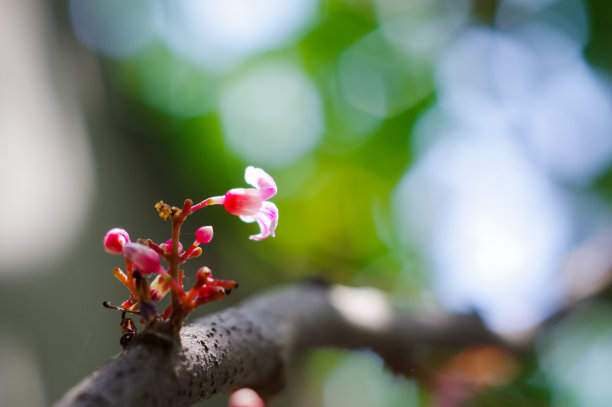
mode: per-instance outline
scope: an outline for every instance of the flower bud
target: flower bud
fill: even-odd
[[[211,226],[204,226],[199,228],[198,228],[195,233],[197,242],[201,244],[205,244],[210,242],[212,240],[213,236],[213,227]]]
[[[160,246],[164,251],[165,252],[169,254],[171,253],[172,245],[172,239],[168,239],[164,244],[163,242]],[[178,247],[178,252],[179,254],[183,252],[183,246],[179,240]]]
[[[196,276],[196,280],[204,284],[205,284],[212,274],[210,268],[206,267],[202,267],[197,271]]]
[[[125,257],[137,266],[138,270],[141,274],[145,274],[156,273],[161,267],[159,256],[153,249],[138,243],[128,243],[124,245],[123,250]]]
[[[234,392],[230,397],[228,403],[229,407],[249,406],[252,407],[264,407],[264,402],[262,398],[253,390],[249,388],[243,388]]]
[[[107,232],[104,238],[104,247],[107,252],[113,254],[119,254],[123,253],[123,249],[125,244],[131,242],[128,233],[124,229],[118,228],[113,228]]]

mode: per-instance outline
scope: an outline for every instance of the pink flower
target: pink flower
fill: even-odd
[[[131,242],[128,233],[124,229],[118,228],[113,228],[107,232],[104,238],[104,247],[107,252],[113,254],[119,254],[123,253],[123,248],[125,244]]]
[[[278,223],[278,209],[274,203],[267,201],[277,193],[277,187],[273,178],[263,170],[252,166],[248,166],[245,171],[245,178],[246,182],[256,188],[235,188],[230,190],[223,196],[216,196],[209,198],[191,207],[191,213],[204,207],[211,205],[223,205],[229,213],[240,217],[243,221],[248,223],[257,222],[260,228],[260,234],[249,236],[253,240],[263,240],[269,236],[273,236]]]
[[[154,250],[144,245],[137,243],[128,243],[123,246],[123,250],[125,257],[137,266],[138,271],[142,274],[148,274],[155,273],[162,269],[159,256]]]
[[[241,220],[248,223],[257,222],[260,228],[260,233],[256,235],[251,235],[249,239],[256,240],[263,240],[270,236],[274,236],[278,221],[278,209],[275,204],[267,200],[275,195],[277,191],[277,187],[273,178],[262,169],[250,166],[245,169],[245,181],[249,184],[255,187],[255,189],[236,188],[230,190],[226,193],[222,202],[227,211],[232,214],[239,216]]]

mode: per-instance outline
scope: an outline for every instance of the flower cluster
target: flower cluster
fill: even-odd
[[[140,315],[143,325],[148,326],[159,321],[168,322],[172,333],[177,335],[185,317],[198,306],[224,297],[239,285],[235,281],[214,279],[210,268],[202,267],[196,272],[196,281],[191,289],[185,290],[183,286],[184,271],[179,268],[185,262],[201,255],[202,251],[201,245],[209,243],[213,237],[213,226],[202,226],[196,230],[194,242],[185,250],[179,239],[181,226],[189,215],[202,208],[213,205],[223,205],[227,211],[248,223],[257,222],[261,231],[249,238],[260,241],[274,235],[278,220],[278,210],[275,204],[267,200],[276,194],[277,188],[274,179],[261,169],[250,166],[245,170],[245,181],[255,188],[235,188],[228,191],[225,195],[208,198],[194,205],[191,200],[186,200],[182,209],[170,206],[162,202],[156,204],[159,216],[172,221],[172,238],[164,243],[158,244],[149,239],[139,239],[132,243],[126,230],[119,228],[112,228],[104,238],[104,248],[108,253],[124,255],[125,260],[125,272],[119,268],[113,269],[113,275],[128,288],[131,296],[118,307],[114,307],[105,302],[106,307],[124,311],[121,328],[129,331],[130,335],[135,335],[135,329],[131,320],[125,318],[126,312]],[[159,314],[155,304],[164,298],[170,291],[173,303]],[[150,283],[145,275],[155,275]],[[162,260],[168,264],[167,268],[162,265]]]

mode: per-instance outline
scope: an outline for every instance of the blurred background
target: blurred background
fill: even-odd
[[[4,207],[0,216],[0,405],[50,405],[75,383],[119,352],[119,314],[102,308],[102,300],[117,304],[127,298],[126,290],[110,273],[122,260],[103,251],[102,238],[109,228],[121,226],[132,235],[162,242],[170,237],[169,224],[158,218],[153,204],[160,200],[179,206],[186,197],[197,201],[244,185],[243,174],[247,164],[265,168],[278,182],[280,220],[276,238],[254,243],[247,238],[258,231],[216,207],[197,212],[183,228],[183,245],[192,242],[197,226],[214,225],[215,237],[201,258],[187,265],[186,275],[207,264],[218,277],[239,280],[240,288],[228,299],[197,310],[191,318],[213,312],[255,293],[317,274],[337,283],[382,288],[403,308],[437,307],[459,313],[477,312],[492,330],[512,338],[530,331],[558,310],[593,292],[597,298],[574,305],[553,327],[538,333],[535,349],[516,360],[495,349],[473,349],[449,356],[438,367],[440,381],[427,387],[385,371],[381,360],[368,352],[316,351],[297,361],[288,390],[273,404],[279,406],[427,406],[431,405],[534,406],[608,406],[612,396],[612,305],[607,288],[612,259],[612,3],[604,0],[96,0],[55,1],[3,0],[0,6],[0,193]],[[476,369],[483,378],[474,381],[474,365],[503,367],[503,372]],[[205,405],[225,405],[224,395]]]

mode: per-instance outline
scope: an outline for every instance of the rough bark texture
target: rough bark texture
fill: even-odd
[[[286,366],[291,357],[297,353],[315,347],[369,348],[381,355],[395,371],[412,372],[411,354],[422,345],[437,347],[455,347],[467,344],[498,341],[482,325],[476,317],[464,316],[420,316],[389,313],[383,295],[371,289],[356,289],[312,283],[284,288],[256,297],[237,306],[198,320],[182,329],[180,345],[163,335],[152,333],[143,334],[114,360],[84,379],[67,393],[55,406],[187,406],[220,392],[227,392],[246,386],[253,388],[265,396],[279,391],[283,386]]]

